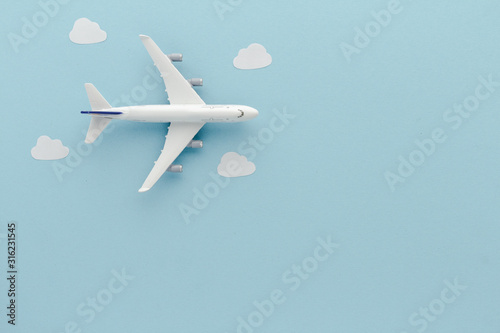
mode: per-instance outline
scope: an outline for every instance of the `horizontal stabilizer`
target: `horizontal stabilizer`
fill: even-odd
[[[98,110],[110,109],[111,107],[110,105],[99,92],[92,83],[85,83],[85,86],[90,104],[93,111]]]
[[[88,144],[93,143],[99,136],[109,123],[111,120],[111,118],[107,118],[99,117],[97,116],[115,115],[122,114],[122,112],[106,111],[102,111],[111,109],[110,105],[99,92],[92,83],[86,83],[85,86],[91,107],[93,111],[81,111],[82,114],[88,114],[92,116],[89,128],[86,137],[85,142]]]
[[[112,119],[108,118],[92,117],[91,120],[89,128],[86,136],[85,143],[89,144],[94,142],[99,136],[109,123]]]

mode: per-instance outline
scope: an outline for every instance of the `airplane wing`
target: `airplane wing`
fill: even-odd
[[[152,39],[148,36],[140,35],[142,41],[148,52],[153,60],[155,65],[159,70],[164,81],[170,104],[205,104],[189,83],[180,73],[172,63],[170,59],[165,55]]]
[[[147,192],[159,179],[166,171],[168,168],[180,154],[197,133],[203,126],[206,122],[172,122],[167,133],[164,147],[160,156],[155,163],[155,165],[142,186],[139,192]]]

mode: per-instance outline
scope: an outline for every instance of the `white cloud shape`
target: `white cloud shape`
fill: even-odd
[[[53,140],[47,136],[40,136],[37,141],[36,146],[31,149],[31,154],[34,159],[41,160],[56,160],[65,158],[69,153],[69,148],[64,146],[60,140]]]
[[[220,163],[217,168],[218,174],[224,177],[240,177],[249,175],[253,174],[256,170],[255,164],[249,161],[248,161],[246,157],[235,152],[229,152],[224,154],[222,158]]]
[[[234,66],[239,69],[256,69],[263,68],[269,66],[272,62],[272,57],[266,50],[263,46],[257,43],[252,43],[248,48],[240,50],[237,57],[234,58],[233,63]]]
[[[90,44],[102,42],[107,39],[107,33],[101,29],[98,23],[92,21],[87,18],[80,18],[75,21],[73,28],[69,34],[69,37],[72,42],[79,44]]]

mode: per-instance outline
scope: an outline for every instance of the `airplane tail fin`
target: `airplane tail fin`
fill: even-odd
[[[90,83],[86,83],[85,86],[91,107],[93,111],[99,110],[110,109],[111,107],[110,105],[99,92],[94,85]]]
[[[96,111],[108,109],[111,109],[111,106],[104,98],[95,87],[92,83],[86,83],[85,86],[91,107],[92,111]],[[92,116],[89,128],[86,136],[85,143],[89,144],[94,142],[99,136],[109,123],[112,119],[107,118]]]

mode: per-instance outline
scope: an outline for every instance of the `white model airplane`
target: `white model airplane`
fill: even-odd
[[[92,116],[85,142],[90,143],[94,142],[112,119],[119,119],[143,122],[170,123],[164,147],[152,170],[138,192],[145,192],[150,190],[153,186],[166,171],[177,172],[182,172],[182,166],[172,164],[185,147],[202,148],[202,141],[192,140],[206,122],[240,122],[255,118],[258,114],[257,110],[248,106],[232,105],[206,105],[192,87],[194,85],[202,85],[202,79],[186,80],[173,65],[171,61],[182,61],[182,54],[165,55],[149,36],[140,35],[141,40],[152,58],[164,81],[170,105],[151,105],[118,107],[112,108],[92,84],[86,83],[85,85],[92,111],[82,111],[81,114],[88,114]]]

